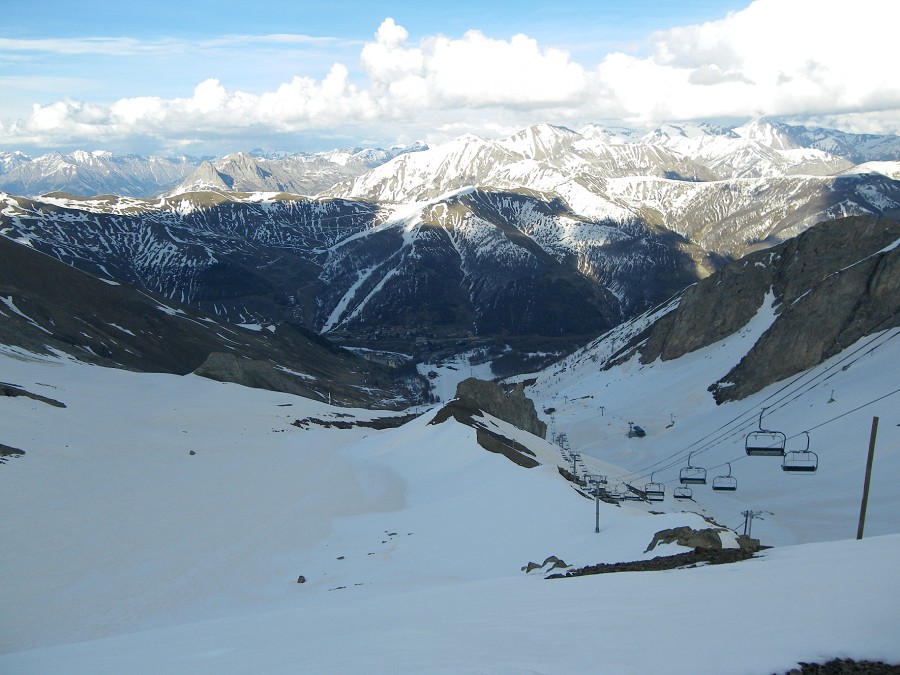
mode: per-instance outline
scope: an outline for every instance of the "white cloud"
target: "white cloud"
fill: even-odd
[[[217,78],[200,82],[190,97],[169,99],[147,96],[122,99],[106,107],[72,100],[34,106],[29,119],[0,127],[0,144],[52,144],[75,138],[88,142],[110,142],[135,136],[155,138],[171,147],[199,137],[233,143],[248,136],[339,130],[362,137],[396,138],[428,136],[428,130],[465,128],[476,133],[519,127],[539,121],[587,121],[616,117],[630,123],[650,125],[669,120],[766,115],[814,117],[838,125],[843,118],[857,131],[900,133],[900,80],[891,70],[893,0],[855,0],[852,9],[834,0],[757,0],[745,9],[715,21],[651,34],[644,54],[611,53],[598,64],[580,65],[564,49],[542,46],[523,33],[497,40],[473,29],[457,39],[435,34],[411,44],[407,30],[388,18],[360,51],[358,72],[338,62],[321,80],[301,75],[261,95],[231,90]],[[102,50],[112,53],[160,47],[135,45],[130,41],[83,40],[17,44],[19,49]],[[257,38],[268,46],[310,39],[302,36],[283,35]],[[224,40],[252,44],[245,35]]]

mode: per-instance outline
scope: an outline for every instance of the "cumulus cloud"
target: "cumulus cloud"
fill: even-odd
[[[0,127],[0,144],[27,142],[53,144],[69,137],[98,142],[135,136],[152,137],[171,146],[196,138],[235,140],[257,133],[265,135],[344,129],[359,136],[395,140],[402,134],[424,137],[429,129],[476,131],[516,128],[536,122],[617,118],[633,124],[652,125],[665,121],[722,117],[791,116],[852,123],[853,130],[900,133],[900,82],[891,71],[892,22],[888,20],[893,0],[856,0],[850,12],[844,3],[831,0],[756,0],[745,9],[711,22],[654,33],[648,39],[643,53],[609,53],[599,63],[579,64],[563,48],[542,45],[522,33],[498,40],[473,29],[457,39],[435,34],[411,43],[407,30],[388,17],[378,28],[372,41],[362,45],[357,71],[337,62],[321,80],[301,75],[262,95],[231,90],[217,78],[200,82],[189,97],[170,99],[147,96],[122,99],[106,107],[70,99],[46,105],[35,105],[28,119]],[[102,42],[85,43],[90,49],[119,50],[134,45]],[[291,36],[277,36],[277,41],[291,42]],[[64,49],[75,50],[82,47],[66,43]]]
[[[467,31],[460,40],[437,36],[429,37],[416,46],[407,45],[408,32],[389,18],[379,27],[375,42],[365,45],[361,55],[361,63],[376,92],[391,99],[392,107],[409,106],[417,109],[486,108],[497,106],[536,107],[574,103],[588,92],[587,75],[583,67],[571,61],[567,52],[555,48],[541,49],[535,40],[519,33],[508,40],[490,39],[477,30]]]
[[[720,20],[656,33],[650,37],[650,56],[640,57],[617,55],[608,57],[598,68],[601,78],[612,86],[613,95],[624,103],[630,118],[651,121],[661,115],[671,118],[687,119],[713,115],[782,115],[859,113],[869,108],[877,97],[896,111],[900,106],[900,83],[887,66],[892,38],[891,0],[860,0],[851,6],[832,0],[757,0],[744,10],[732,13]],[[656,88],[663,94],[652,107],[637,105],[633,90],[637,83]]]

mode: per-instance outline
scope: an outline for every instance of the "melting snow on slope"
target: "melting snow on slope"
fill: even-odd
[[[842,353],[825,365],[833,375],[772,415],[779,427],[802,411],[809,428],[820,423],[832,440],[817,476],[786,477],[766,460],[735,462],[741,490],[728,498],[698,491],[695,502],[601,506],[601,533],[594,534],[594,505],[558,476],[558,448],[487,416],[479,424],[532,447],[544,465],[527,470],[477,446],[474,430],[450,420],[433,426],[434,410],[397,429],[333,428],[294,420],[350,421],[380,416],[377,412],[331,408],[324,403],[187,376],[142,374],[15,356],[0,356],[4,379],[67,404],[62,410],[25,397],[1,398],[0,440],[27,453],[0,466],[0,566],[15,573],[0,576],[0,667],[3,672],[131,673],[360,672],[676,672],[705,673],[785,672],[799,663],[842,657],[900,662],[895,632],[900,604],[892,581],[900,544],[896,521],[898,452],[896,401],[865,408],[861,415],[881,414],[884,424],[870,500],[868,538],[858,543],[841,529],[858,506],[858,491],[844,489],[861,477],[865,443],[856,443],[858,415],[826,422],[871,400],[900,354],[888,331],[866,342],[852,362]],[[723,369],[712,364],[716,352],[739,358],[771,318],[770,298],[747,331],[682,360],[599,372],[585,351],[540,385],[558,406],[556,423],[596,468],[619,476],[686,447],[739,413],[753,414],[774,386],[745,402],[716,407],[703,387]],[[683,551],[676,544],[645,553],[654,531],[677,526],[707,527],[704,515],[725,516],[733,527],[742,508],[772,510],[753,530],[767,544],[798,531],[837,540],[771,549],[741,564],[551,580],[522,572],[524,564],[554,555],[573,565],[641,559]],[[637,413],[649,436],[628,440],[626,414]],[[666,428],[672,406],[681,406],[673,427]],[[837,402],[824,401],[833,386]]]

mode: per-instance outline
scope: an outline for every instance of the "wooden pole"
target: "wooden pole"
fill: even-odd
[[[876,416],[873,418],[870,439],[862,500],[861,504],[857,536],[857,541],[863,538],[864,525],[865,521],[870,484],[876,438],[879,418]]]

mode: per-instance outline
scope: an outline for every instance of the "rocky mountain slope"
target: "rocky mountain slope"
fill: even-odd
[[[358,200],[207,193],[183,194],[151,202],[131,199],[5,198],[0,213],[0,232],[91,273],[146,288],[237,323],[290,320],[327,333],[371,341],[392,340],[404,343],[465,339],[522,338],[562,339],[569,346],[610,328],[625,317],[655,304],[712,269],[707,254],[678,236],[633,222],[584,220],[559,201],[534,194],[468,190],[426,203],[391,207]]]
[[[245,153],[234,153],[214,161],[203,161],[196,170],[170,191],[170,194],[211,190],[253,192],[287,192],[306,195],[314,195],[324,191],[339,182],[366,172],[401,154],[423,150],[428,147],[419,143],[406,146],[399,146],[387,150],[354,148],[323,153],[304,153],[270,157],[261,157]]]
[[[407,405],[422,393],[422,385],[413,379],[404,384],[386,369],[357,357],[296,326],[283,323],[276,326],[233,326],[191,308],[111,281],[100,280],[19,243],[0,237],[0,343],[15,353],[54,354],[89,363],[141,371],[183,374],[194,372],[216,380],[296,394],[341,405],[388,407]]]
[[[316,194],[343,180],[363,173],[402,153],[418,151],[428,146],[417,143],[385,150],[356,148],[315,153],[235,153],[213,160],[189,157],[167,158],[153,156],[119,155],[104,151],[77,151],[67,154],[56,152],[32,158],[20,152],[0,152],[0,190],[18,195],[34,196],[56,192],[82,196],[109,194],[133,197],[153,197],[161,194],[214,189],[219,190],[292,192],[300,194]]]
[[[731,364],[726,374],[708,385],[717,402],[741,400],[772,384],[814,367],[866,336],[900,326],[900,223],[894,220],[865,217],[849,217],[821,223],[797,237],[769,249],[756,252],[726,266],[690,288],[660,310],[651,320],[638,321],[620,328],[621,336],[605,343],[617,345],[603,357],[607,366],[624,362],[638,354],[642,364],[675,360],[742,331],[760,311],[774,311],[773,321],[737,363]]]
[[[423,201],[466,186],[491,186],[496,189],[513,190],[524,187],[561,198],[573,212],[592,219],[636,220],[678,233],[708,251],[733,258],[790,237],[824,219],[855,214],[895,215],[900,212],[900,184],[887,176],[870,171],[854,174],[849,160],[818,150],[794,146],[775,125],[759,123],[731,130],[705,125],[661,128],[637,141],[607,134],[583,134],[550,125],[539,125],[497,142],[468,135],[416,155],[403,156],[326,192],[331,196],[393,202]]]

